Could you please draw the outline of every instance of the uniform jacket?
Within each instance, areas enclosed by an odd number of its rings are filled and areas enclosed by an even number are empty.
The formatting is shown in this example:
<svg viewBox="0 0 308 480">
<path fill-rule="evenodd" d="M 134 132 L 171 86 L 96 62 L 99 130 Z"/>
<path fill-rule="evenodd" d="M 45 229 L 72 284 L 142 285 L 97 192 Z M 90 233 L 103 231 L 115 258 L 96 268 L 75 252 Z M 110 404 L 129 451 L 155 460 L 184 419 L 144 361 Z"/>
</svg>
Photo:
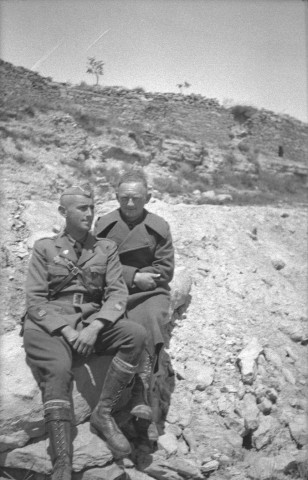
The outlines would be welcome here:
<svg viewBox="0 0 308 480">
<path fill-rule="evenodd" d="M 42 329 L 52 334 L 58 329 L 68 325 L 78 329 L 97 318 L 105 319 L 111 322 L 115 322 L 124 314 L 126 306 L 128 293 L 122 274 L 122 270 L 115 243 L 109 240 L 98 240 L 89 233 L 78 260 L 72 244 L 64 232 L 55 237 L 40 239 L 35 244 L 30 262 L 26 284 L 27 312 L 25 323 L 25 328 Z M 67 260 L 72 260 L 83 272 L 79 274 L 53 298 L 50 297 L 53 290 L 70 273 L 67 264 Z M 76 307 L 72 305 L 72 296 L 77 292 L 85 295 L 86 301 Z"/>
<path fill-rule="evenodd" d="M 134 276 L 137 271 L 142 272 L 149 272 L 161 275 L 160 279 L 156 281 L 158 287 L 153 291 L 142 292 L 143 295 L 149 296 L 161 292 L 165 292 L 169 290 L 168 284 L 171 280 L 173 276 L 174 266 L 174 253 L 171 235 L 168 223 L 162 218 L 144 209 L 144 217 L 143 221 L 130 230 L 126 223 L 122 219 L 119 209 L 99 218 L 96 223 L 95 232 L 98 238 L 107 238 L 113 240 L 117 245 L 120 258 L 123 268 L 123 275 L 130 294 L 137 294 L 141 292 L 133 283 Z"/>
</svg>

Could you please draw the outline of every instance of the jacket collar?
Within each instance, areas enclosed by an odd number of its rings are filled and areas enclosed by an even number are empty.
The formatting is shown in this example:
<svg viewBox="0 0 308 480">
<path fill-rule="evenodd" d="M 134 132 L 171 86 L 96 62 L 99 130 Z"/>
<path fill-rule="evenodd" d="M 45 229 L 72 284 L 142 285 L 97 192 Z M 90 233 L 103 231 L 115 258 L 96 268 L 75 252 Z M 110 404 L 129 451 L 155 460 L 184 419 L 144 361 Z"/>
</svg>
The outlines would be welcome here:
<svg viewBox="0 0 308 480">
<path fill-rule="evenodd" d="M 97 235 L 104 231 L 107 227 L 111 227 L 107 234 L 109 239 L 113 240 L 118 246 L 119 253 L 122 253 L 135 250 L 149 246 L 148 227 L 156 232 L 162 237 L 166 237 L 168 229 L 167 228 L 167 223 L 165 222 L 158 216 L 149 212 L 145 208 L 145 217 L 143 221 L 135 226 L 132 230 L 130 230 L 120 215 L 120 210 L 116 209 L 108 214 L 103 216 L 98 220 L 97 227 Z"/>
<path fill-rule="evenodd" d="M 67 258 L 67 259 L 72 261 L 78 265 L 82 265 L 86 262 L 95 254 L 94 247 L 96 244 L 96 240 L 94 236 L 89 233 L 83 246 L 82 254 L 78 260 L 74 249 L 74 245 L 65 232 L 64 230 L 57 238 L 55 243 L 56 247 L 60 249 L 58 255 L 63 258 Z"/>
<path fill-rule="evenodd" d="M 159 234 L 160 236 L 165 237 L 167 234 L 167 226 L 166 222 L 164 222 L 162 218 L 144 209 L 145 213 L 145 218 L 141 223 L 150 228 Z M 120 213 L 120 209 L 116 209 L 108 214 L 103 216 L 99 218 L 97 225 L 97 234 L 105 230 L 105 228 L 109 226 L 118 222 L 126 223 L 122 219 Z"/>
<path fill-rule="evenodd" d="M 88 260 L 94 256 L 95 252 L 94 248 L 96 244 L 96 240 L 94 236 L 89 233 L 84 244 L 83 248 L 82 253 L 77 263 L 77 265 L 81 265 L 88 261 Z"/>
<path fill-rule="evenodd" d="M 118 250 L 120 254 L 130 251 L 138 250 L 145 247 L 149 246 L 149 239 L 146 227 L 144 221 L 138 224 L 130 231 L 129 228 L 121 216 L 119 210 L 117 210 L 108 215 L 108 221 L 103 223 L 100 221 L 100 231 L 102 231 L 106 226 L 114 224 L 108 234 L 108 238 L 114 241 L 118 246 Z"/>
</svg>

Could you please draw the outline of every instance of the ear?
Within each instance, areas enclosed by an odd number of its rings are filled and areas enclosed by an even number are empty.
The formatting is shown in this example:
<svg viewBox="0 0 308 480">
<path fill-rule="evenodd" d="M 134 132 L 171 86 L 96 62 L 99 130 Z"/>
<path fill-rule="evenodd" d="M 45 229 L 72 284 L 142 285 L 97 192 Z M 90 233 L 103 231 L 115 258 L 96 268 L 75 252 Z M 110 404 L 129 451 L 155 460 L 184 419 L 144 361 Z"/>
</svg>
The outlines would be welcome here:
<svg viewBox="0 0 308 480">
<path fill-rule="evenodd" d="M 59 212 L 61 216 L 66 217 L 66 211 L 65 206 L 64 208 L 61 204 L 58 208 L 58 212 Z"/>
<path fill-rule="evenodd" d="M 146 200 L 145 204 L 146 202 L 147 204 L 150 200 L 152 195 L 150 194 L 152 193 L 147 193 Z"/>
</svg>

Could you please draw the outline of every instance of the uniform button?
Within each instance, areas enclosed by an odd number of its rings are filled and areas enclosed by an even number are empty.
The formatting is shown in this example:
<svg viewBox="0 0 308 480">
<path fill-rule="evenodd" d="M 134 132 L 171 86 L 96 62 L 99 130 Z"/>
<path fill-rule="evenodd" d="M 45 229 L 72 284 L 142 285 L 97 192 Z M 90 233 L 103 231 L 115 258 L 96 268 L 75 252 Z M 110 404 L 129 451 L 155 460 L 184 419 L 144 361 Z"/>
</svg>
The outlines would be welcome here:
<svg viewBox="0 0 308 480">
<path fill-rule="evenodd" d="M 47 312 L 44 310 L 42 309 L 38 311 L 39 318 L 40 317 L 41 317 L 45 316 Z"/>
</svg>

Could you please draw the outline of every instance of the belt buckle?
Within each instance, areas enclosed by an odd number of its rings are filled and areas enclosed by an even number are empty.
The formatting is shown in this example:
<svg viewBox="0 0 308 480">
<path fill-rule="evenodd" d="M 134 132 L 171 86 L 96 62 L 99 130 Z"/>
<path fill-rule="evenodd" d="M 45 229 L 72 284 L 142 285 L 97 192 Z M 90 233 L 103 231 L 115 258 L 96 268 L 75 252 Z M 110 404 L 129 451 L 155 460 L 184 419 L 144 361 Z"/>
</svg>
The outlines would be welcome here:
<svg viewBox="0 0 308 480">
<path fill-rule="evenodd" d="M 84 295 L 81 293 L 75 293 L 73 296 L 73 306 L 78 306 L 82 304 L 83 303 Z"/>
</svg>

